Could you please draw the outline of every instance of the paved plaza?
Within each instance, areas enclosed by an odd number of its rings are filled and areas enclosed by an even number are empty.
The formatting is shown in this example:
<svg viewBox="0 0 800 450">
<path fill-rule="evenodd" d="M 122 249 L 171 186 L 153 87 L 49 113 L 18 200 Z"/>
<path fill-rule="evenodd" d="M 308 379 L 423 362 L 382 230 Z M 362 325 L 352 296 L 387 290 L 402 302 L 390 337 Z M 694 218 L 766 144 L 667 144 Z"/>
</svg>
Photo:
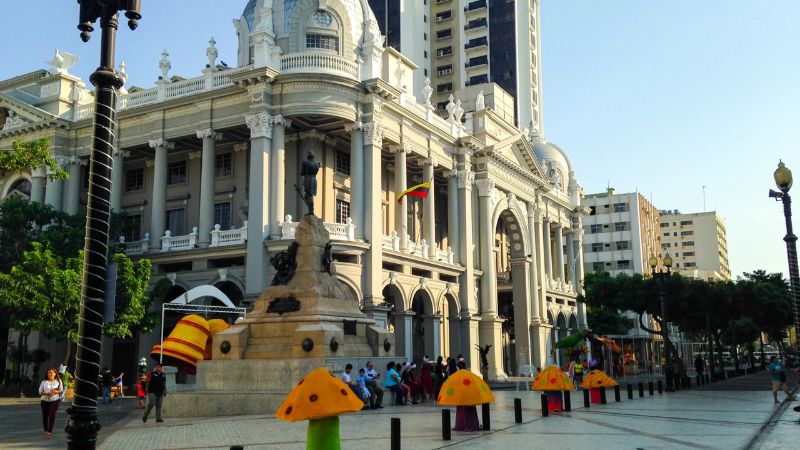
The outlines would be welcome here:
<svg viewBox="0 0 800 450">
<path fill-rule="evenodd" d="M 581 391 L 572 393 L 573 412 L 541 417 L 539 393 L 502 390 L 495 391 L 497 402 L 491 409 L 491 431 L 467 433 L 452 432 L 452 441 L 443 441 L 441 431 L 441 408 L 431 404 L 408 406 L 390 406 L 377 410 L 341 416 L 342 449 L 388 449 L 390 445 L 390 418 L 401 418 L 402 449 L 466 448 L 495 449 L 527 448 L 546 449 L 594 448 L 607 449 L 741 449 L 748 448 L 769 450 L 790 448 L 800 441 L 800 415 L 791 409 L 800 402 L 785 402 L 774 406 L 765 372 L 675 393 L 649 396 L 646 389 L 642 399 L 635 390 L 633 400 L 629 400 L 623 387 L 621 403 L 614 402 L 613 390 L 608 391 L 608 404 L 584 408 Z M 242 445 L 247 449 L 304 449 L 307 422 L 287 423 L 275 419 L 271 411 L 261 415 L 218 418 L 172 419 L 167 414 L 165 423 L 141 423 L 140 410 L 134 410 L 134 401 L 120 400 L 101 408 L 104 428 L 101 438 L 101 449 L 227 449 L 233 445 Z M 29 402 L 22 406 L 18 402 L 0 404 L 0 446 L 7 448 L 32 448 L 63 447 L 64 407 L 59 414 L 56 436 L 47 442 L 40 437 L 38 406 Z M 514 423 L 513 400 L 516 396 L 523 401 L 523 424 Z"/>
</svg>

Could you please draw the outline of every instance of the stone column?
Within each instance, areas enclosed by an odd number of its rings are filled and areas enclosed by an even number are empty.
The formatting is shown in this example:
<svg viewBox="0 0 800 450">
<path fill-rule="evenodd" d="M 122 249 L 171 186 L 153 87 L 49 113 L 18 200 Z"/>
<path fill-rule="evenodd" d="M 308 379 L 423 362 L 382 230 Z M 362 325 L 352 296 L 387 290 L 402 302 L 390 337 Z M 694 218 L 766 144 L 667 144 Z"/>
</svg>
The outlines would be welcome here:
<svg viewBox="0 0 800 450">
<path fill-rule="evenodd" d="M 410 360 L 413 356 L 413 318 L 416 313 L 409 311 L 393 312 L 395 328 L 395 356 L 408 360 Z"/>
<path fill-rule="evenodd" d="M 455 254 L 455 262 L 460 264 L 460 251 L 459 222 L 462 220 L 459 215 L 458 194 L 458 187 L 457 172 L 450 171 L 447 176 L 448 200 L 448 238 L 449 246 Z"/>
<path fill-rule="evenodd" d="M 480 362 L 475 346 L 479 341 L 478 319 L 472 316 L 478 313 L 476 293 L 473 229 L 473 223 L 475 219 L 473 212 L 473 194 L 472 190 L 475 174 L 471 171 L 470 154 L 462 147 L 458 156 L 459 160 L 456 175 L 458 187 L 458 209 L 461 216 L 458 221 L 458 227 L 460 239 L 459 247 L 454 249 L 459 255 L 459 261 L 464 267 L 464 271 L 460 277 L 459 300 L 461 312 L 461 335 L 460 344 L 469 367 L 479 368 Z"/>
<path fill-rule="evenodd" d="M 406 145 L 400 144 L 401 145 L 392 146 L 391 149 L 395 156 L 395 161 L 394 182 L 396 194 L 398 194 L 409 187 L 407 184 L 407 157 L 408 149 Z M 400 239 L 400 249 L 405 252 L 408 248 L 408 198 L 403 198 L 401 203 L 397 205 L 395 217 L 395 229 Z"/>
<path fill-rule="evenodd" d="M 31 174 L 31 193 L 30 202 L 36 202 L 41 204 L 45 204 L 45 185 L 46 173 L 45 169 L 42 168 L 38 169 L 34 169 Z"/>
<path fill-rule="evenodd" d="M 78 214 L 79 208 L 81 180 L 80 173 L 81 175 L 80 167 L 84 164 L 78 157 L 73 157 L 72 160 L 68 166 L 69 177 L 66 182 L 66 189 L 64 195 L 64 200 L 63 204 L 65 213 L 73 215 Z"/>
<path fill-rule="evenodd" d="M 492 345 L 487 357 L 489 362 L 488 375 L 489 379 L 493 380 L 506 378 L 505 374 L 502 369 L 502 343 L 501 330 L 502 320 L 497 317 L 497 277 L 494 256 L 494 239 L 495 229 L 492 219 L 491 193 L 495 185 L 494 181 L 487 179 L 480 179 L 475 182 L 479 190 L 480 257 L 482 274 L 480 291 L 481 305 L 481 321 L 479 327 L 480 343 L 482 347 Z"/>
<path fill-rule="evenodd" d="M 555 275 L 562 283 L 566 283 L 564 268 L 564 252 L 563 231 L 563 227 L 559 222 L 557 228 L 554 230 L 555 234 L 555 261 L 557 268 Z"/>
<path fill-rule="evenodd" d="M 540 311 L 540 321 L 532 321 L 531 329 L 532 347 L 532 363 L 538 367 L 546 367 L 549 357 L 548 350 L 550 330 L 547 320 L 547 289 L 546 262 L 547 258 L 545 249 L 547 245 L 545 235 L 544 218 L 541 203 L 531 204 L 531 209 L 534 213 L 535 236 L 536 244 L 534 264 L 532 269 L 538 280 L 538 288 Z"/>
<path fill-rule="evenodd" d="M 529 279 L 530 283 L 529 287 L 530 295 L 531 320 L 537 322 L 541 321 L 542 313 L 542 305 L 540 304 L 539 285 L 539 264 L 540 258 L 539 253 L 541 245 L 538 241 L 536 214 L 536 208 L 534 203 L 528 203 L 527 207 L 528 217 L 528 227 L 529 235 L 531 264 L 529 264 Z"/>
<path fill-rule="evenodd" d="M 285 136 L 285 129 L 291 126 L 291 121 L 279 114 L 272 117 L 273 135 L 272 135 L 270 168 L 271 172 L 271 182 L 269 190 L 270 206 L 269 219 L 270 217 L 270 239 L 281 239 L 281 234 L 280 223 L 284 220 L 285 214 L 286 182 L 286 170 L 285 157 L 286 153 Z M 321 160 L 322 155 L 319 155 Z"/>
<path fill-rule="evenodd" d="M 531 315 L 531 302 L 532 292 L 536 291 L 531 289 L 530 277 L 531 265 L 531 260 L 527 258 L 519 258 L 511 261 L 512 284 L 513 293 L 514 323 L 515 340 L 517 367 L 511 367 L 512 372 L 518 374 L 519 365 L 526 365 L 530 364 L 531 358 L 531 351 L 530 347 L 531 339 L 530 329 Z"/>
<path fill-rule="evenodd" d="M 383 130 L 381 124 L 375 121 L 364 124 L 364 148 L 365 162 L 363 183 L 365 187 L 365 210 L 371 213 L 365 214 L 364 227 L 364 238 L 371 246 L 364 258 L 364 270 L 363 291 L 365 308 L 376 306 L 383 302 L 382 293 L 382 219 L 381 176 L 382 172 L 381 153 L 383 142 Z"/>
<path fill-rule="evenodd" d="M 423 224 L 425 238 L 430 249 L 429 256 L 435 260 L 437 244 L 436 241 L 435 216 L 435 181 L 434 168 L 438 166 L 438 162 L 434 157 L 426 160 L 422 163 L 423 167 L 423 182 L 431 181 L 430 188 L 428 197 L 423 202 Z"/>
<path fill-rule="evenodd" d="M 50 206 L 58 211 L 62 211 L 62 206 L 63 184 L 62 180 L 52 180 L 48 177 L 46 181 L 45 200 L 45 204 Z M 63 163 L 64 157 L 57 156 L 53 157 L 58 161 L 58 165 L 62 168 L 65 164 Z M 47 171 L 48 175 L 50 174 L 49 168 Z"/>
<path fill-rule="evenodd" d="M 566 269 L 566 276 L 565 283 L 568 282 L 572 284 L 573 289 L 576 285 L 574 268 L 575 260 L 573 234 L 571 229 L 567 231 L 566 242 L 566 254 L 567 258 Z"/>
<path fill-rule="evenodd" d="M 585 293 L 582 285 L 585 274 L 585 270 L 583 256 L 583 240 L 584 232 L 580 216 L 578 216 L 574 234 L 576 238 L 575 241 L 575 248 L 577 257 L 576 266 L 576 278 L 577 282 L 576 287 L 576 293 L 581 294 Z M 583 329 L 588 327 L 586 315 L 586 307 L 584 303 L 578 301 L 577 305 L 578 313 L 578 327 Z"/>
<path fill-rule="evenodd" d="M 211 234 L 214 224 L 215 170 L 216 141 L 222 139 L 222 134 L 216 132 L 210 128 L 196 131 L 197 138 L 202 139 L 201 174 L 199 209 L 198 243 L 201 248 L 209 247 L 211 240 Z"/>
<path fill-rule="evenodd" d="M 161 237 L 164 236 L 166 225 L 166 203 L 167 181 L 167 151 L 175 147 L 173 143 L 161 138 L 149 140 L 149 146 L 155 150 L 151 209 L 150 234 L 150 249 L 161 249 Z"/>
<path fill-rule="evenodd" d="M 351 218 L 355 226 L 356 238 L 360 240 L 364 239 L 364 219 L 365 215 L 364 192 L 364 151 L 363 132 L 364 126 L 359 120 L 351 125 L 345 125 L 345 130 L 351 133 L 350 164 L 350 188 Z"/>
<path fill-rule="evenodd" d="M 116 148 L 113 150 L 112 169 L 111 208 L 113 212 L 122 212 L 122 196 L 125 186 L 125 177 L 124 158 L 129 157 L 131 152 Z"/>
<path fill-rule="evenodd" d="M 260 294 L 266 285 L 267 255 L 264 245 L 264 240 L 268 237 L 269 229 L 269 205 L 268 188 L 270 184 L 270 153 L 272 134 L 272 124 L 269 114 L 262 112 L 246 116 L 246 123 L 250 131 L 250 149 L 248 203 L 248 234 L 245 273 L 245 295 L 256 296 Z"/>
<path fill-rule="evenodd" d="M 545 269 L 546 279 L 553 279 L 553 266 L 552 268 L 553 259 L 551 253 L 552 249 L 551 232 L 551 228 L 549 218 L 544 218 L 543 227 L 544 243 L 544 247 Z"/>
<path fill-rule="evenodd" d="M 422 315 L 423 324 L 426 337 L 424 347 L 424 353 L 428 355 L 435 360 L 436 356 L 441 353 L 441 315 L 438 314 Z"/>
</svg>

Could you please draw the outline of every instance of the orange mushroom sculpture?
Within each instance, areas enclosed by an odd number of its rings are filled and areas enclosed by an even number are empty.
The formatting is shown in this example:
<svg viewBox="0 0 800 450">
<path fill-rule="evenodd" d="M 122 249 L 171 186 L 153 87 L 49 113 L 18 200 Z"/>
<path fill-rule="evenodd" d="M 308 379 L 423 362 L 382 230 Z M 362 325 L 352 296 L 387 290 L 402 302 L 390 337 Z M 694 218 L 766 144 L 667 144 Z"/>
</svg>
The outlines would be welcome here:
<svg viewBox="0 0 800 450">
<path fill-rule="evenodd" d="M 453 375 L 449 376 L 440 389 L 440 393 L 437 399 L 437 403 L 441 405 L 452 406 L 475 406 L 495 402 L 494 396 L 486 382 L 469 370 L 458 370 Z"/>
<path fill-rule="evenodd" d="M 619 382 L 617 382 L 603 371 L 601 370 L 592 370 L 585 376 L 580 386 L 582 388 L 605 388 L 617 386 Z"/>
<path fill-rule="evenodd" d="M 339 415 L 359 411 L 363 408 L 364 404 L 343 381 L 324 368 L 319 368 L 314 370 L 301 380 L 287 396 L 275 414 L 277 418 L 289 422 L 308 420 L 307 441 L 307 450 L 320 449 L 340 450 Z"/>
<path fill-rule="evenodd" d="M 561 411 L 563 408 L 562 401 L 563 403 L 562 391 L 572 391 L 575 387 L 568 375 L 556 366 L 552 365 L 538 373 L 532 384 L 532 390 L 546 392 L 548 399 L 548 411 Z"/>
</svg>

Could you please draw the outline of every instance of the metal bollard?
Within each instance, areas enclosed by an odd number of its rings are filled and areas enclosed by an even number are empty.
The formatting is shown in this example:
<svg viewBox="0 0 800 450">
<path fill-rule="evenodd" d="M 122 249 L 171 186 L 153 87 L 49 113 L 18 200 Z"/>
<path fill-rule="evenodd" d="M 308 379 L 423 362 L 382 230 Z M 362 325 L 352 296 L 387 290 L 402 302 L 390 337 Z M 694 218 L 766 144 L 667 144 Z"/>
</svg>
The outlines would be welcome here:
<svg viewBox="0 0 800 450">
<path fill-rule="evenodd" d="M 240 445 L 234 445 L 229 448 L 231 450 L 244 450 L 244 447 Z"/>
<path fill-rule="evenodd" d="M 590 398 L 590 394 L 589 389 L 583 389 L 583 398 L 584 406 L 585 408 L 589 408 L 591 407 Z"/>
<path fill-rule="evenodd" d="M 658 380 L 657 382 L 657 386 L 658 392 L 659 394 L 663 394 L 663 382 L 662 380 Z"/>
<path fill-rule="evenodd" d="M 451 430 L 450 409 L 442 409 L 442 438 L 445 442 L 451 440 Z"/>
<path fill-rule="evenodd" d="M 522 423 L 522 402 L 520 398 L 515 398 L 514 401 L 515 423 Z"/>
<path fill-rule="evenodd" d="M 391 418 L 391 435 L 390 439 L 391 443 L 390 446 L 391 450 L 401 450 L 401 425 L 400 418 Z"/>
<path fill-rule="evenodd" d="M 633 385 L 629 383 L 628 385 L 627 383 L 627 392 L 628 400 L 632 400 L 633 398 Z"/>
<path fill-rule="evenodd" d="M 548 399 L 546 394 L 542 394 L 541 397 L 541 405 L 542 409 L 541 411 L 542 417 L 547 417 L 549 416 L 548 403 Z"/>
<path fill-rule="evenodd" d="M 650 396 L 653 396 L 654 394 L 654 385 L 653 381 L 649 381 L 648 384 L 648 392 Z"/>
<path fill-rule="evenodd" d="M 615 385 L 614 388 L 615 403 L 616 402 L 620 402 L 621 400 L 620 389 L 619 385 Z"/>
<path fill-rule="evenodd" d="M 705 374 L 705 382 L 706 384 L 710 383 L 711 379 L 710 375 L 709 374 Z"/>
<path fill-rule="evenodd" d="M 489 404 L 482 404 L 482 428 L 485 432 L 491 429 L 490 416 L 490 411 Z"/>
<path fill-rule="evenodd" d="M 644 397 L 644 386 L 643 382 L 639 382 L 638 385 L 639 396 L 640 398 Z"/>
<path fill-rule="evenodd" d="M 600 388 L 600 396 L 601 404 L 607 404 L 607 391 L 605 387 L 601 387 L 603 388 Z"/>
<path fill-rule="evenodd" d="M 564 407 L 564 411 L 571 411 L 571 395 L 570 391 L 564 391 L 563 393 Z"/>
</svg>

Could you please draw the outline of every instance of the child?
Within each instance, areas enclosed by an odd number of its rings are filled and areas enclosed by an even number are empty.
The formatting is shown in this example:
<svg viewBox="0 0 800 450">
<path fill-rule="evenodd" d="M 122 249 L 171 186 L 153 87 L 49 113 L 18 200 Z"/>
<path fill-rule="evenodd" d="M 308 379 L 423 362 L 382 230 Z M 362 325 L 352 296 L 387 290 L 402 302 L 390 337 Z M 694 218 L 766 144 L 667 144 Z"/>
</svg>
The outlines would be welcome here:
<svg viewBox="0 0 800 450">
<path fill-rule="evenodd" d="M 117 387 L 116 396 L 123 398 L 125 398 L 124 393 L 123 378 L 124 372 L 122 372 L 119 376 L 115 378 L 115 386 Z"/>
<path fill-rule="evenodd" d="M 138 409 L 145 409 L 145 400 L 147 395 L 146 388 L 148 379 L 147 374 L 147 363 L 146 358 L 141 358 L 138 365 L 137 374 L 137 389 Z"/>
<path fill-rule="evenodd" d="M 359 371 L 359 374 L 356 378 L 358 385 L 359 397 L 364 401 L 365 407 L 369 407 L 371 409 L 376 409 L 375 402 L 377 396 L 373 393 L 371 396 L 366 384 L 365 368 L 361 368 Z"/>
</svg>

